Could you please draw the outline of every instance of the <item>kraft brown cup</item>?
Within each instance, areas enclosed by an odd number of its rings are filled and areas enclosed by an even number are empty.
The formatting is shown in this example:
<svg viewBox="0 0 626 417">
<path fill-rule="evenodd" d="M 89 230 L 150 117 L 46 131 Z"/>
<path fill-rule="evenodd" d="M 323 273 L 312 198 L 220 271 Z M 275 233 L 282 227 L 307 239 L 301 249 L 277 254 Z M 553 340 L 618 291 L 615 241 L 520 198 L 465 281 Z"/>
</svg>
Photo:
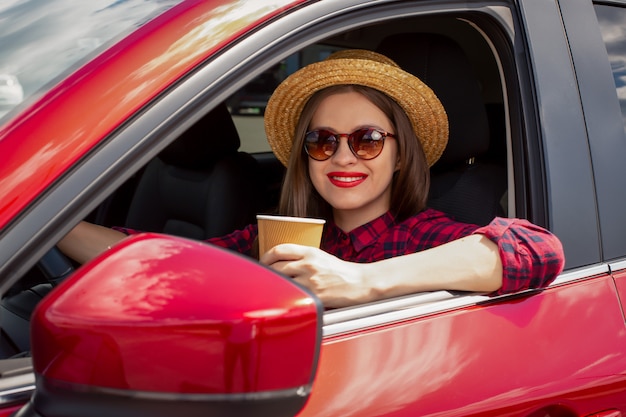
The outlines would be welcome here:
<svg viewBox="0 0 626 417">
<path fill-rule="evenodd" d="M 259 253 L 261 255 L 276 245 L 284 243 L 292 243 L 319 248 L 325 220 L 321 219 L 282 216 L 264 215 L 257 215 L 258 231 Z"/>
</svg>

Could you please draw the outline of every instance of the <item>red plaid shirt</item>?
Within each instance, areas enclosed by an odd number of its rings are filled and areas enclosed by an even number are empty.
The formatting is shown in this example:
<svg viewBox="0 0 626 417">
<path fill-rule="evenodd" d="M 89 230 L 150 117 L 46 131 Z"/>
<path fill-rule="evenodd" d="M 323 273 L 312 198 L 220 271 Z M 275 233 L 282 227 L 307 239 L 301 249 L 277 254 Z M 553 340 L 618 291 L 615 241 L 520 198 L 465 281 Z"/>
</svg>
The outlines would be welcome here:
<svg viewBox="0 0 626 417">
<path fill-rule="evenodd" d="M 417 252 L 443 244 L 471 234 L 482 234 L 498 245 L 503 267 L 503 284 L 496 294 L 510 293 L 530 288 L 538 288 L 546 286 L 563 270 L 564 256 L 560 241 L 548 231 L 525 220 L 496 217 L 490 224 L 483 227 L 454 221 L 443 213 L 432 209 L 427 209 L 401 222 L 396 222 L 393 215 L 389 212 L 370 222 L 346 233 L 331 222 L 326 225 L 321 242 L 321 249 L 345 261 L 366 263 Z M 243 229 L 222 237 L 207 239 L 209 243 L 250 255 L 257 233 L 257 225 L 250 225 Z M 127 233 L 137 233 L 128 229 L 119 229 Z"/>
</svg>

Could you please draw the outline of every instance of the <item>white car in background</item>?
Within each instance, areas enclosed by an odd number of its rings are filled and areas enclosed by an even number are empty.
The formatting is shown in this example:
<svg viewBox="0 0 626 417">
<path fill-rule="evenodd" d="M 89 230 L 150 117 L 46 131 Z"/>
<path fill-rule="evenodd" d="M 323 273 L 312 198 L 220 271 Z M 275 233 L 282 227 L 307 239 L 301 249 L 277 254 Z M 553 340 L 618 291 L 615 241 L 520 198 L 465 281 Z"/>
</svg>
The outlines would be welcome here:
<svg viewBox="0 0 626 417">
<path fill-rule="evenodd" d="M 24 99 L 24 94 L 22 86 L 16 76 L 9 74 L 0 74 L 0 106 L 13 106 L 18 104 Z"/>
</svg>

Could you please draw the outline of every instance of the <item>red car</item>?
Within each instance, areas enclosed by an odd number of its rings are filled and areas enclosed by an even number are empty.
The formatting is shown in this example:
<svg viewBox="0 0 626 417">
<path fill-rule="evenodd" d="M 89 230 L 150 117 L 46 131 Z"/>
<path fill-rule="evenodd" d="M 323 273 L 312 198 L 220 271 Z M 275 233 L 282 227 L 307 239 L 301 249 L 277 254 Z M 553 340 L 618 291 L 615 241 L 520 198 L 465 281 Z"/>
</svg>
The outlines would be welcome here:
<svg viewBox="0 0 626 417">
<path fill-rule="evenodd" d="M 8 2 L 0 7 L 0 71 L 15 75 L 23 87 L 25 100 L 0 118 L 0 417 L 147 416 L 451 416 L 614 417 L 626 415 L 626 235 L 624 178 L 626 147 L 626 3 L 622 1 L 556 0 L 431 1 L 297 0 L 50 1 L 46 2 Z M 380 50 L 431 85 L 447 109 L 450 120 L 450 146 L 433 169 L 429 204 L 465 221 L 484 224 L 496 215 L 526 218 L 551 230 L 563 241 L 566 269 L 549 287 L 494 297 L 483 294 L 436 291 L 325 312 L 313 294 L 251 259 L 199 242 L 241 227 L 276 205 L 283 169 L 265 143 L 262 120 L 265 101 L 278 82 L 297 69 L 343 47 Z M 127 226 L 147 231 L 124 241 L 83 266 L 74 265 L 54 245 L 82 219 L 107 226 Z"/>
</svg>

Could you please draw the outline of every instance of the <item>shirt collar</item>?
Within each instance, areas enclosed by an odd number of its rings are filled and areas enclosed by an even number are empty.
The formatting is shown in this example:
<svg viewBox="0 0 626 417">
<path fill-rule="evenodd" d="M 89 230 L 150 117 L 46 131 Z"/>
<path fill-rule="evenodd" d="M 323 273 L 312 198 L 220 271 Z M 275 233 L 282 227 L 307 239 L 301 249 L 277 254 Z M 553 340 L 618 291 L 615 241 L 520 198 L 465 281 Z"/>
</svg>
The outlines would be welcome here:
<svg viewBox="0 0 626 417">
<path fill-rule="evenodd" d="M 357 253 L 378 241 L 381 236 L 390 228 L 394 226 L 395 222 L 395 219 L 392 213 L 388 211 L 376 219 L 375 219 L 354 229 L 347 234 L 349 237 L 354 249 Z M 345 234 L 342 230 L 333 223 L 331 223 L 329 233 L 332 236 L 338 238 Z"/>
</svg>

